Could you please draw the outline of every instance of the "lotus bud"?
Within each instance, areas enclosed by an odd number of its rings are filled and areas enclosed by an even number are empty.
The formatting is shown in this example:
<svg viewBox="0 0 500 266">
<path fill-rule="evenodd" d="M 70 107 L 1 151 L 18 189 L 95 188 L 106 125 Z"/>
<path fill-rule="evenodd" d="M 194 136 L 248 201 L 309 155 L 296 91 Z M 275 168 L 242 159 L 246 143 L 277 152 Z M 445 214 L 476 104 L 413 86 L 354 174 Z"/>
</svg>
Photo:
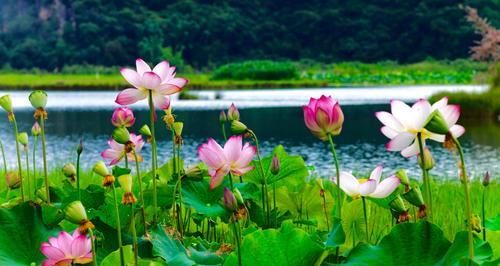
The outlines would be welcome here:
<svg viewBox="0 0 500 266">
<path fill-rule="evenodd" d="M 277 175 L 279 173 L 280 169 L 280 161 L 277 155 L 275 154 L 274 154 L 271 165 L 270 170 L 273 175 Z"/>
<path fill-rule="evenodd" d="M 39 126 L 38 122 L 35 122 L 33 126 L 32 127 L 31 132 L 33 136 L 37 136 L 40 135 L 41 131 L 40 124 Z"/>
<path fill-rule="evenodd" d="M 240 119 L 240 115 L 238 110 L 236 106 L 232 103 L 228 111 L 227 116 L 228 121 L 232 122 L 233 121 L 238 121 Z"/>
<path fill-rule="evenodd" d="M 227 122 L 227 117 L 225 111 L 221 110 L 220 114 L 219 115 L 219 120 L 220 124 L 223 124 Z"/>
<path fill-rule="evenodd" d="M 244 204 L 244 200 L 240 191 L 236 188 L 234 188 L 233 191 L 233 195 L 234 195 L 236 199 L 238 204 Z"/>
<path fill-rule="evenodd" d="M 484 175 L 482 183 L 484 187 L 487 187 L 489 185 L 490 181 L 490 175 L 488 171 L 484 174 Z"/>
<path fill-rule="evenodd" d="M 80 155 L 83 151 L 84 148 L 83 144 L 83 140 L 81 137 L 78 145 L 77 148 L 77 154 Z"/>
<path fill-rule="evenodd" d="M 135 118 L 133 112 L 130 108 L 126 107 L 119 107 L 114 110 L 111 120 L 112 124 L 116 127 L 120 127 L 122 126 L 126 127 L 130 127 L 134 124 L 136 119 Z"/>
<path fill-rule="evenodd" d="M 424 125 L 424 128 L 434 133 L 441 134 L 446 134 L 449 132 L 449 128 L 445 118 L 442 115 L 439 110 L 434 110 L 431 114 L 427 120 Z"/>
<path fill-rule="evenodd" d="M 3 109 L 9 113 L 13 113 L 12 102 L 10 95 L 5 95 L 0 98 L 0 105 Z"/>
<path fill-rule="evenodd" d="M 19 143 L 26 147 L 27 147 L 28 143 L 28 134 L 26 132 L 22 132 L 18 134 L 18 137 Z"/>
<path fill-rule="evenodd" d="M 199 181 L 203 179 L 203 174 L 199 166 L 195 166 L 188 168 L 186 172 L 185 173 L 185 177 L 186 177 L 191 180 L 198 181 Z"/>
<path fill-rule="evenodd" d="M 401 198 L 399 194 L 397 197 L 392 200 L 389 204 L 389 206 L 393 209 L 398 213 L 403 213 L 401 212 L 407 211 L 407 209 L 402 198 Z"/>
<path fill-rule="evenodd" d="M 144 125 L 139 129 L 139 133 L 140 133 L 148 137 L 148 138 L 152 136 L 152 134 L 148 125 L 144 124 L 146 125 Z"/>
<path fill-rule="evenodd" d="M 428 148 L 424 148 L 424 161 L 422 161 L 422 158 L 419 153 L 418 158 L 418 162 L 421 167 L 427 170 L 428 170 L 432 169 L 435 165 L 435 162 L 433 157 L 431 153 Z"/>
<path fill-rule="evenodd" d="M 64 211 L 65 215 L 65 219 L 72 223 L 77 224 L 79 225 L 78 229 L 81 234 L 87 234 L 87 233 L 89 229 L 93 229 L 95 228 L 93 224 L 88 220 L 87 216 L 86 211 L 81 201 L 74 201 L 67 205 Z"/>
<path fill-rule="evenodd" d="M 118 127 L 117 129 L 116 127 L 112 134 L 112 138 L 117 142 L 121 144 L 127 144 L 130 140 L 130 135 L 128 130 L 124 127 Z"/>
<path fill-rule="evenodd" d="M 182 134 L 183 126 L 183 122 L 174 122 L 173 126 L 175 135 L 177 136 L 181 136 Z"/>
<path fill-rule="evenodd" d="M 7 186 L 11 189 L 15 189 L 20 187 L 20 178 L 18 174 L 18 171 L 8 171 L 5 177 Z"/>
<path fill-rule="evenodd" d="M 411 204 L 419 208 L 417 215 L 418 218 L 421 218 L 426 217 L 426 206 L 423 199 L 422 194 L 419 188 L 417 187 L 412 187 L 409 191 L 402 194 L 403 198 L 409 202 Z"/>
<path fill-rule="evenodd" d="M 241 122 L 237 120 L 233 120 L 231 123 L 231 132 L 236 135 L 242 134 L 247 132 L 247 126 Z"/>
<path fill-rule="evenodd" d="M 336 136 L 341 133 L 344 117 L 342 110 L 338 102 L 330 96 L 327 97 L 323 95 L 318 99 L 311 98 L 308 105 L 303 107 L 303 112 L 305 125 L 311 132 L 315 136 L 321 140 L 326 141 L 332 136 Z"/>
<path fill-rule="evenodd" d="M 132 191 L 132 175 L 128 174 L 126 174 L 118 177 L 118 181 L 120 184 L 125 193 L 124 194 L 122 200 L 122 204 L 127 205 L 133 204 L 137 202 L 137 200 L 135 196 Z"/>
<path fill-rule="evenodd" d="M 65 177 L 69 178 L 71 181 L 75 181 L 76 179 L 76 167 L 71 163 L 66 163 L 62 169 L 62 171 Z"/>
<path fill-rule="evenodd" d="M 44 109 L 47 103 L 48 96 L 46 92 L 41 90 L 35 90 L 37 91 L 33 91 L 29 96 L 29 100 L 32 105 L 35 109 L 40 109 L 38 108 Z"/>
<path fill-rule="evenodd" d="M 236 212 L 238 208 L 237 200 L 236 199 L 233 193 L 226 187 L 224 189 L 224 193 L 223 204 L 226 209 L 227 210 L 231 212 Z"/>
</svg>

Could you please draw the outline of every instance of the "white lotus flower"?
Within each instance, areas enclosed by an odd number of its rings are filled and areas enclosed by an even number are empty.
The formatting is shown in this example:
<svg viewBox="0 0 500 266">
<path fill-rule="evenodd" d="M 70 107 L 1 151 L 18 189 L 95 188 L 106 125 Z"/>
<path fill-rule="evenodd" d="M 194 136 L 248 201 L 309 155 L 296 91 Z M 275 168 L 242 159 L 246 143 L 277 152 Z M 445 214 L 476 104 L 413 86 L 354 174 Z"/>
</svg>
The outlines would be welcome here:
<svg viewBox="0 0 500 266">
<path fill-rule="evenodd" d="M 456 124 L 460 116 L 460 105 L 448 105 L 448 97 L 443 97 L 442 99 L 436 102 L 432 105 L 431 110 L 433 113 L 437 109 L 441 115 L 444 119 L 449 132 L 451 134 L 456 138 L 457 138 L 464 134 L 465 130 L 463 126 Z"/>
<path fill-rule="evenodd" d="M 352 174 L 345 172 L 340 172 L 340 188 L 348 195 L 353 198 L 365 197 L 378 198 L 384 198 L 391 194 L 398 186 L 401 181 L 395 175 L 385 179 L 380 183 L 383 167 L 379 165 L 372 171 L 369 179 L 359 179 L 355 178 Z M 334 179 L 333 181 L 335 184 L 336 182 Z"/>
<path fill-rule="evenodd" d="M 391 101 L 391 113 L 385 112 L 378 112 L 374 115 L 385 125 L 381 129 L 382 133 L 391 140 L 386 145 L 387 150 L 392 151 L 401 151 L 401 154 L 405 157 L 411 157 L 419 154 L 419 145 L 416 137 L 418 133 L 421 133 L 423 145 L 425 148 L 425 139 L 431 139 L 442 143 L 445 139 L 445 136 L 428 131 L 424 127 L 426 122 L 435 107 L 436 109 L 443 105 L 441 102 L 433 107 L 427 100 L 421 99 L 410 107 L 402 101 L 396 100 Z"/>
</svg>

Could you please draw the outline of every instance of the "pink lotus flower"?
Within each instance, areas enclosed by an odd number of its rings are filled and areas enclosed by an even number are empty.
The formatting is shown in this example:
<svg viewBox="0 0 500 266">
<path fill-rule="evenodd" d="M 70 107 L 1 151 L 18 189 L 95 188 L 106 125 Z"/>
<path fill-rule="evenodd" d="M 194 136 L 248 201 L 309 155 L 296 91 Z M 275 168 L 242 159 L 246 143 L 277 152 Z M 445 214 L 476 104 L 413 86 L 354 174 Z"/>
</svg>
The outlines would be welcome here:
<svg viewBox="0 0 500 266">
<path fill-rule="evenodd" d="M 135 118 L 133 113 L 131 109 L 127 107 L 119 107 L 114 110 L 111 120 L 112 124 L 116 127 L 122 127 L 120 126 L 130 127 L 134 124 L 136 119 Z"/>
<path fill-rule="evenodd" d="M 419 100 L 411 107 L 401 101 L 397 100 L 391 101 L 391 113 L 385 112 L 378 112 L 374 115 L 385 125 L 381 129 L 382 133 L 391 140 L 386 146 L 387 150 L 392 151 L 401 151 L 401 154 L 405 157 L 411 157 L 416 155 L 420 152 L 418 141 L 416 137 L 418 133 L 421 133 L 423 142 L 422 144 L 425 148 L 425 139 L 432 139 L 439 142 L 443 142 L 445 136 L 428 131 L 424 127 L 427 120 L 432 112 L 432 108 L 428 101 L 422 99 Z"/>
<path fill-rule="evenodd" d="M 78 230 L 75 230 L 72 235 L 71 235 L 64 231 L 59 233 L 58 237 L 49 237 L 48 241 L 41 244 L 40 250 L 47 258 L 42 264 L 42 266 L 58 266 L 78 264 L 86 264 L 92 262 L 92 250 L 91 239 L 85 235 L 81 235 Z"/>
<path fill-rule="evenodd" d="M 199 157 L 209 168 L 209 174 L 211 177 L 210 188 L 213 189 L 219 186 L 223 181 L 225 176 L 230 172 L 237 176 L 240 176 L 249 171 L 253 170 L 254 166 L 247 166 L 252 160 L 257 150 L 248 143 L 243 146 L 242 143 L 242 135 L 239 136 L 231 136 L 223 148 L 213 139 L 209 138 L 208 143 L 203 144 L 198 150 Z"/>
<path fill-rule="evenodd" d="M 114 165 L 120 162 L 122 158 L 123 158 L 127 155 L 128 162 L 135 161 L 134 153 L 131 151 L 127 153 L 126 149 L 126 145 L 120 144 L 111 138 L 108 142 L 110 147 L 102 152 L 101 155 L 105 160 L 111 160 L 110 165 Z M 137 154 L 139 162 L 143 162 L 142 156 L 139 154 L 144 144 L 144 142 L 141 135 L 137 135 L 133 133 L 130 133 L 130 141 L 134 144 Z"/>
<path fill-rule="evenodd" d="M 380 198 L 384 198 L 388 196 L 397 188 L 401 181 L 396 176 L 392 176 L 383 180 L 381 183 L 380 180 L 382 173 L 383 168 L 379 164 L 371 173 L 369 179 L 357 179 L 349 173 L 345 172 L 340 172 L 340 188 L 348 195 L 353 198 L 363 197 Z M 337 180 L 332 179 L 335 184 Z"/>
<path fill-rule="evenodd" d="M 158 64 L 151 70 L 150 66 L 141 59 L 140 58 L 136 60 L 136 71 L 131 69 L 125 68 L 121 68 L 121 75 L 135 88 L 128 88 L 119 93 L 115 101 L 121 105 L 128 105 L 147 98 L 149 93 L 152 92 L 153 103 L 161 109 L 167 109 L 170 104 L 169 95 L 180 92 L 184 86 L 188 83 L 188 80 L 183 78 L 176 78 L 175 67 L 171 67 L 167 61 L 163 61 Z"/>
<path fill-rule="evenodd" d="M 313 135 L 324 141 L 328 140 L 328 135 L 336 136 L 340 134 L 344 120 L 344 116 L 339 104 L 336 100 L 333 100 L 331 96 L 327 97 L 323 95 L 318 99 L 311 98 L 307 106 L 303 106 L 304 118 L 305 123 Z"/>
<path fill-rule="evenodd" d="M 448 97 L 443 97 L 442 99 L 436 102 L 432 105 L 431 110 L 432 111 L 438 110 L 444 119 L 449 131 L 456 139 L 465 133 L 465 129 L 463 126 L 456 124 L 460 116 L 460 105 L 448 105 Z"/>
</svg>

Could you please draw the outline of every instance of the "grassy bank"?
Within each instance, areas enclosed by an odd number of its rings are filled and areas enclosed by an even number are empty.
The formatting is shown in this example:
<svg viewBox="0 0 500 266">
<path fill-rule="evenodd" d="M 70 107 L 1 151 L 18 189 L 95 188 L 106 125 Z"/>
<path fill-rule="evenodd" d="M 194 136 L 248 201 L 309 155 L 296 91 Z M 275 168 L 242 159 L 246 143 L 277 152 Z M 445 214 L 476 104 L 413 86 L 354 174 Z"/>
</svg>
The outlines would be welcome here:
<svg viewBox="0 0 500 266">
<path fill-rule="evenodd" d="M 188 68 L 184 71 L 180 70 L 178 75 L 190 79 L 188 89 L 273 88 L 343 86 L 401 85 L 442 84 L 465 84 L 484 83 L 484 73 L 487 68 L 485 64 L 464 60 L 454 61 L 427 61 L 413 64 L 403 65 L 392 62 L 383 62 L 371 64 L 367 64 L 356 62 L 349 62 L 330 64 L 323 64 L 312 62 L 288 62 L 284 64 L 275 63 L 268 61 L 251 61 L 235 64 L 228 64 L 212 71 L 195 72 Z M 40 71 L 22 71 L 6 70 L 0 71 L 0 89 L 41 89 L 64 90 L 115 90 L 124 88 L 128 85 L 118 72 L 119 67 L 102 69 L 96 67 L 95 73 L 89 73 L 88 68 L 80 73 L 73 71 L 69 73 L 55 73 Z"/>
</svg>

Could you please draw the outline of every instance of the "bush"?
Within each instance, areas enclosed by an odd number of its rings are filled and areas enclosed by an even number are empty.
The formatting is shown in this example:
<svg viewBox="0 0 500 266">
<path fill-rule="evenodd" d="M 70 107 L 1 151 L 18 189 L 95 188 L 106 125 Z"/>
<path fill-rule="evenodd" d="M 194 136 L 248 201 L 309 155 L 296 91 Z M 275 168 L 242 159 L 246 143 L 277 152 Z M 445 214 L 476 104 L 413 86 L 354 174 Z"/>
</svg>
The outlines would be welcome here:
<svg viewBox="0 0 500 266">
<path fill-rule="evenodd" d="M 247 61 L 239 63 L 233 63 L 224 65 L 215 70 L 211 79 L 216 80 L 286 80 L 299 78 L 299 71 L 297 66 L 291 62 L 276 62 L 268 60 L 256 60 L 254 61 Z"/>
</svg>

